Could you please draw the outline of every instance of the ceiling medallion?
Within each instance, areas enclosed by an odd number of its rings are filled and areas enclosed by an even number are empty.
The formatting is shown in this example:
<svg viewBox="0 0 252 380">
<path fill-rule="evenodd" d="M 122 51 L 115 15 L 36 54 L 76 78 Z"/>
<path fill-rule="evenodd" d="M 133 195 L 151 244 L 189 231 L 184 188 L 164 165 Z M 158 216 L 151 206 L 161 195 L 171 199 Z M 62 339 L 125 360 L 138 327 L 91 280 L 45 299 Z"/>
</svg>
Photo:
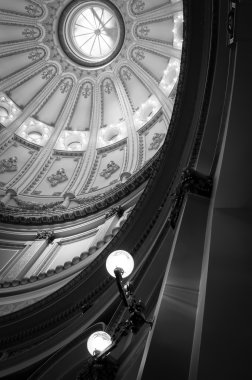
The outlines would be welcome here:
<svg viewBox="0 0 252 380">
<path fill-rule="evenodd" d="M 103 66 L 111 62 L 117 55 L 120 51 L 124 41 L 125 29 L 123 18 L 116 6 L 109 1 L 101 0 L 97 1 L 75 0 L 68 5 L 63 11 L 59 21 L 58 32 L 61 45 L 63 50 L 68 57 L 75 62 L 83 66 L 90 68 L 95 68 Z"/>
</svg>

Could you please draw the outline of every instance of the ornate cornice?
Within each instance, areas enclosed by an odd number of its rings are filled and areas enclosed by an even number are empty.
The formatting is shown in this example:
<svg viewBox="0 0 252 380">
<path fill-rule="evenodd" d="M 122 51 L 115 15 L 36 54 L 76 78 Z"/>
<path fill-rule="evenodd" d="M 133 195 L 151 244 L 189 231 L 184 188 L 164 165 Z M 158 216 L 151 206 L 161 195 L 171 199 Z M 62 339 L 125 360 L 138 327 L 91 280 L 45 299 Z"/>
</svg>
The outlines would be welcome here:
<svg viewBox="0 0 252 380">
<path fill-rule="evenodd" d="M 91 245 L 88 250 L 83 252 L 78 256 L 76 255 L 71 261 L 69 260 L 65 262 L 61 265 L 57 265 L 54 269 L 49 269 L 45 272 L 41 272 L 37 275 L 33 275 L 29 277 L 24 277 L 20 280 L 16 280 L 0 282 L 0 289 L 7 289 L 21 287 L 32 284 L 38 285 L 42 287 L 46 285 L 48 279 L 53 279 L 54 282 L 56 282 L 60 279 L 56 276 L 65 272 L 64 277 L 74 274 L 67 272 L 70 268 L 74 268 L 74 273 L 79 271 L 87 258 L 91 256 L 95 253 L 110 241 L 111 241 L 118 232 L 118 231 L 125 222 L 126 218 L 120 222 L 118 227 L 114 227 L 110 232 L 105 234 L 103 238 L 96 243 L 96 245 Z M 36 240 L 47 239 L 49 244 L 53 241 L 55 237 L 53 230 L 41 230 L 37 232 Z M 119 218 L 123 215 L 124 211 L 121 206 L 117 206 L 110 209 L 106 215 L 105 213 L 105 219 L 108 219 L 116 214 Z M 46 280 L 42 283 L 40 282 Z"/>
<path fill-rule="evenodd" d="M 33 202 L 27 202 L 22 199 L 16 198 L 16 202 L 19 207 L 12 207 L 8 206 L 0 210 L 0 221 L 6 223 L 21 223 L 28 225 L 38 225 L 58 223 L 81 218 L 84 216 L 91 215 L 102 210 L 104 210 L 115 203 L 120 201 L 144 183 L 150 176 L 156 163 L 158 152 L 146 165 L 146 166 L 134 175 L 133 174 L 125 184 L 119 183 L 116 187 L 104 193 L 83 198 L 76 198 L 74 203 L 79 203 L 79 206 L 64 212 L 60 208 L 63 201 L 57 201 L 44 204 Z"/>
</svg>

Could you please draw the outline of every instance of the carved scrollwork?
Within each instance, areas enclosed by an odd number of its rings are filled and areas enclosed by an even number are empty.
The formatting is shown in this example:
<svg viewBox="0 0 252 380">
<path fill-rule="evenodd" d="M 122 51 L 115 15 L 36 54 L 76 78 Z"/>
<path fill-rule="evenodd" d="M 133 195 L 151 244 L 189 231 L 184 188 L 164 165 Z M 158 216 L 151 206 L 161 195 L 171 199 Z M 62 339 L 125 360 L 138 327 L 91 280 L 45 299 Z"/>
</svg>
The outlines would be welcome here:
<svg viewBox="0 0 252 380">
<path fill-rule="evenodd" d="M 164 139 L 165 137 L 165 133 L 155 133 L 153 136 L 152 141 L 148 150 L 156 150 L 160 147 L 161 143 Z"/>
<path fill-rule="evenodd" d="M 49 241 L 47 242 L 52 242 L 54 238 L 54 232 L 51 230 L 41 230 L 37 232 L 36 240 L 41 240 L 45 239 Z"/>
<path fill-rule="evenodd" d="M 113 89 L 113 85 L 111 80 L 106 80 L 103 84 L 103 88 L 105 93 L 110 94 L 112 93 Z"/>
<path fill-rule="evenodd" d="M 68 178 L 65 172 L 64 168 L 60 168 L 62 169 L 57 170 L 56 174 L 53 174 L 47 177 L 47 179 L 50 183 L 52 187 L 53 187 L 59 184 L 60 183 L 64 182 L 68 180 Z"/>
<path fill-rule="evenodd" d="M 123 67 L 125 68 L 121 69 L 121 75 L 123 79 L 123 80 L 128 81 L 132 78 L 132 73 L 127 67 Z"/>
<path fill-rule="evenodd" d="M 61 83 L 60 88 L 60 90 L 62 94 L 66 93 L 70 91 L 73 85 L 73 81 L 71 80 L 65 80 Z"/>
<path fill-rule="evenodd" d="M 116 214 L 117 214 L 118 218 L 122 217 L 124 213 L 124 210 L 121 205 L 113 207 L 105 214 L 105 219 L 108 219 Z"/>
<path fill-rule="evenodd" d="M 141 60 L 145 59 L 145 53 L 144 49 L 140 48 L 135 48 L 135 50 L 134 48 L 132 52 L 133 58 L 134 59 L 135 57 L 136 61 L 143 61 Z"/>
<path fill-rule="evenodd" d="M 133 14 L 138 14 L 143 12 L 145 8 L 145 2 L 141 0 L 133 0 L 131 6 L 131 7 Z"/>
<path fill-rule="evenodd" d="M 44 79 L 48 80 L 52 78 L 56 73 L 56 71 L 55 67 L 49 66 L 45 68 L 45 71 L 44 69 L 41 75 L 42 79 Z"/>
<path fill-rule="evenodd" d="M 0 161 L 0 174 L 4 173 L 5 172 L 9 172 L 16 171 L 17 169 L 17 158 L 18 157 L 14 156 L 7 159 L 4 159 Z"/>
<path fill-rule="evenodd" d="M 114 162 L 115 161 L 111 161 L 107 164 L 107 168 L 103 169 L 103 170 L 100 174 L 100 176 L 104 177 L 106 179 L 110 178 L 112 174 L 116 172 L 116 171 L 121 167 Z"/>
<path fill-rule="evenodd" d="M 136 32 L 138 36 L 143 37 L 147 37 L 150 31 L 149 27 L 146 25 L 141 25 L 138 27 L 137 28 Z"/>
<path fill-rule="evenodd" d="M 30 59 L 34 62 L 40 60 L 42 57 L 43 59 L 44 54 L 44 50 L 42 49 L 36 48 L 30 52 L 28 56 L 28 59 Z"/>
<path fill-rule="evenodd" d="M 42 16 L 43 12 L 43 9 L 37 4 L 31 1 L 29 1 L 30 4 L 26 6 L 25 5 L 25 9 L 28 15 L 32 17 L 38 17 Z"/>
<path fill-rule="evenodd" d="M 92 88 L 91 84 L 87 83 L 83 86 L 82 90 L 82 94 L 85 99 L 86 99 L 90 96 L 92 92 Z"/>
<path fill-rule="evenodd" d="M 38 28 L 34 27 L 27 27 L 23 30 L 22 35 L 23 35 L 25 39 L 35 39 L 39 37 L 40 35 L 40 30 Z"/>
<path fill-rule="evenodd" d="M 103 200 L 106 195 L 106 193 L 100 193 L 100 194 L 92 196 L 91 198 L 91 196 L 87 198 L 79 198 L 79 199 L 77 198 L 76 197 L 75 202 L 81 205 L 86 205 L 90 204 L 94 202 L 98 202 Z"/>
</svg>

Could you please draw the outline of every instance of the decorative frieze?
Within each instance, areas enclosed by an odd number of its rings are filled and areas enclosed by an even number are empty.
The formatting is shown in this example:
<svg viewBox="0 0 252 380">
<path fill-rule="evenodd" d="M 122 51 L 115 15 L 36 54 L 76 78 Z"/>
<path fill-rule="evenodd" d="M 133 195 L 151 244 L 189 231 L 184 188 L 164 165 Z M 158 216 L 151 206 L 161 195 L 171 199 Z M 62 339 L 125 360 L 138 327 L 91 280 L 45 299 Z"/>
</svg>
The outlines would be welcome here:
<svg viewBox="0 0 252 380">
<path fill-rule="evenodd" d="M 99 210 L 106 209 L 125 197 L 135 190 L 149 178 L 155 164 L 157 158 L 155 155 L 155 159 L 150 159 L 143 169 L 140 169 L 137 175 L 132 175 L 125 184 L 119 183 L 113 188 L 108 191 L 100 193 L 96 195 L 82 198 L 77 198 L 73 201 L 79 206 L 75 208 L 68 210 L 67 213 L 58 213 L 59 207 L 62 203 L 62 201 L 54 202 L 47 204 L 30 202 L 26 202 L 16 197 L 15 202 L 20 206 L 17 208 L 15 207 L 6 209 L 2 209 L 0 213 L 0 220 L 4 222 L 10 223 L 35 224 L 42 225 L 46 223 L 60 223 L 71 219 L 71 220 L 95 213 Z M 50 209 L 50 215 L 48 212 Z"/>
<path fill-rule="evenodd" d="M 26 211 L 31 211 L 39 213 L 44 212 L 42 211 L 46 212 L 49 210 L 51 211 L 58 208 L 62 203 L 62 201 L 53 202 L 42 204 L 44 203 L 39 203 L 27 201 L 22 200 L 17 197 L 14 199 L 18 206 L 18 210 L 19 212 Z"/>
</svg>

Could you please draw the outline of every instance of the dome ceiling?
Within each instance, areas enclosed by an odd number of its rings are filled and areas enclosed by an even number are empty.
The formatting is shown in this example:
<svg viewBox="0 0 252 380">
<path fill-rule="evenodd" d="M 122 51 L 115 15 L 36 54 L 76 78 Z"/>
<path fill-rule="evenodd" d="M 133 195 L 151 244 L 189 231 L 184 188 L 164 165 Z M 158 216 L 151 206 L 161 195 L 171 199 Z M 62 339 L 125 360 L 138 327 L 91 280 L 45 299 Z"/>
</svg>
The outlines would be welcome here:
<svg viewBox="0 0 252 380">
<path fill-rule="evenodd" d="M 135 183 L 143 182 L 149 176 L 143 174 L 161 146 L 168 131 L 176 93 L 176 84 L 179 76 L 183 29 L 183 2 L 175 0 L 113 0 L 109 1 L 61 0 L 0 0 L 0 131 L 1 135 L 0 154 L 0 196 L 2 220 L 13 221 L 18 215 L 23 222 L 35 223 L 44 213 L 53 216 L 62 214 L 62 210 L 67 210 L 73 217 L 85 215 L 82 207 L 100 203 L 100 207 L 107 206 L 103 199 L 110 199 L 109 205 L 136 187 Z M 128 182 L 128 192 L 122 192 Z M 57 217 L 53 221 L 63 220 Z"/>
</svg>

